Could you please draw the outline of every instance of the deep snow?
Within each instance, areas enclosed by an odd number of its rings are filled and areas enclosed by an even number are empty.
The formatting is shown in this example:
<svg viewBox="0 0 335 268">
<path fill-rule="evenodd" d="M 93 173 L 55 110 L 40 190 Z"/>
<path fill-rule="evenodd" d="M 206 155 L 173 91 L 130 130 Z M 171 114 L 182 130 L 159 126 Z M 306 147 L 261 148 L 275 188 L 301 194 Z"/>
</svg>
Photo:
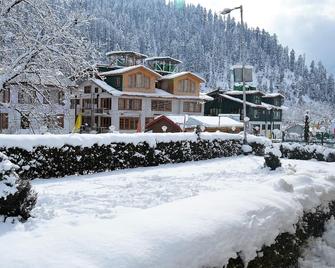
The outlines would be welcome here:
<svg viewBox="0 0 335 268">
<path fill-rule="evenodd" d="M 19 223 L 13 224 L 7 223 L 0 225 L 0 249 L 2 263 L 10 263 L 12 267 L 102 267 L 135 268 L 147 267 L 200 267 L 204 265 L 221 266 L 238 251 L 243 250 L 246 260 L 254 259 L 257 250 L 264 244 L 271 244 L 280 232 L 293 231 L 293 225 L 302 214 L 303 210 L 311 208 L 332 198 L 335 193 L 335 167 L 332 163 L 309 161 L 283 160 L 283 167 L 273 172 L 263 168 L 263 158 L 252 156 L 244 157 L 236 157 L 111 172 L 85 176 L 46 180 L 37 180 L 32 183 L 39 194 L 37 206 L 33 211 L 34 217 L 24 224 Z"/>
<path fill-rule="evenodd" d="M 322 238 L 312 239 L 311 238 L 308 246 L 299 262 L 301 268 L 335 268 L 335 221 L 333 217 L 326 225 L 326 231 Z"/>
</svg>

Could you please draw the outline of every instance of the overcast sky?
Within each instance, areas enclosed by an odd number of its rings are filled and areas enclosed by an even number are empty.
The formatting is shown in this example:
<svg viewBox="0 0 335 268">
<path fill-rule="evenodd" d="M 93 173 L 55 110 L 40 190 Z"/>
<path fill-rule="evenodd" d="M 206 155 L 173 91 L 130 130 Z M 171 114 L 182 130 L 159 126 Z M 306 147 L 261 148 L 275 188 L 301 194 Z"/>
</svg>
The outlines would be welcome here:
<svg viewBox="0 0 335 268">
<path fill-rule="evenodd" d="M 227 7 L 233 7 L 243 4 L 246 22 L 249 26 L 254 27 L 258 26 L 272 33 L 276 33 L 281 44 L 294 48 L 299 53 L 305 53 L 308 60 L 314 59 L 321 60 L 335 75 L 335 0 L 186 0 L 187 3 L 200 4 L 215 11 L 219 11 Z M 239 19 L 239 15 L 238 11 L 234 11 L 235 16 Z"/>
</svg>

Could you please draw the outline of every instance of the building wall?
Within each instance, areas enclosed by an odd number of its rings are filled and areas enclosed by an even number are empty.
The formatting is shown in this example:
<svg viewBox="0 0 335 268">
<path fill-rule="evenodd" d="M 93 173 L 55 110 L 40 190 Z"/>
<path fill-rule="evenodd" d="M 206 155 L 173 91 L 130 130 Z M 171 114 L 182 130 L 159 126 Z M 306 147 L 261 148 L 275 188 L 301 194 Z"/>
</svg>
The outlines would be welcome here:
<svg viewBox="0 0 335 268">
<path fill-rule="evenodd" d="M 111 124 L 115 127 L 115 131 L 118 131 L 124 133 L 132 133 L 137 130 L 120 130 L 120 117 L 128 117 L 139 118 L 141 123 L 141 130 L 144 131 L 146 123 L 146 118 L 153 118 L 160 115 L 181 115 L 186 114 L 199 115 L 203 115 L 204 111 L 204 104 L 201 104 L 201 111 L 193 113 L 185 112 L 184 113 L 183 108 L 184 102 L 188 102 L 192 101 L 197 102 L 198 100 L 187 99 L 183 99 L 150 97 L 128 96 L 125 95 L 121 96 L 113 96 L 106 92 L 102 92 L 101 88 L 99 89 L 99 93 L 95 93 L 89 94 L 84 94 L 82 89 L 86 86 L 91 85 L 93 90 L 98 86 L 91 81 L 87 81 L 81 84 L 77 94 L 75 94 L 80 100 L 80 104 L 78 105 L 76 114 L 82 111 L 81 107 L 83 106 L 83 99 L 94 99 L 98 97 L 97 105 L 94 105 L 93 109 L 93 117 L 92 124 L 96 117 L 107 116 L 111 118 Z M 119 110 L 119 98 L 138 99 L 142 100 L 142 109 L 138 111 L 132 110 Z M 152 111 L 151 106 L 151 100 L 170 100 L 172 103 L 171 107 L 171 111 Z M 95 112 L 95 110 L 101 107 L 101 98 L 111 98 L 112 101 L 111 110 L 107 111 L 104 111 L 104 115 Z M 83 109 L 83 115 L 90 117 L 92 112 L 91 109 Z M 75 111 L 73 108 L 73 114 Z M 95 127 L 99 127 L 99 125 Z"/>
<path fill-rule="evenodd" d="M 155 75 L 154 73 L 149 71 L 142 67 L 139 68 L 134 70 L 126 73 L 123 76 L 123 91 L 128 92 L 135 92 L 150 93 L 154 93 L 156 86 L 156 81 L 159 76 Z M 148 88 L 130 88 L 129 83 L 129 76 L 133 75 L 137 75 L 135 74 L 142 74 L 150 78 L 150 87 Z"/>
<path fill-rule="evenodd" d="M 10 85 L 10 102 L 8 103 L 8 107 L 0 107 L 0 113 L 8 114 L 8 128 L 4 130 L 0 122 L 0 133 L 9 134 L 37 134 L 47 132 L 55 133 L 60 134 L 70 133 L 74 124 L 74 116 L 70 109 L 70 96 L 65 91 L 64 101 L 64 105 L 56 103 L 47 104 L 43 104 L 43 97 L 37 94 L 35 100 L 33 104 L 22 104 L 18 102 L 18 87 L 14 85 Z M 51 115 L 54 116 L 60 115 L 64 115 L 64 128 L 60 128 L 56 127 L 47 129 L 46 125 L 44 118 Z M 29 121 L 30 123 L 29 128 L 23 129 L 21 126 L 21 113 L 29 114 Z M 39 89 L 40 91 L 47 90 L 59 90 L 54 88 L 46 88 L 41 86 Z"/>
</svg>

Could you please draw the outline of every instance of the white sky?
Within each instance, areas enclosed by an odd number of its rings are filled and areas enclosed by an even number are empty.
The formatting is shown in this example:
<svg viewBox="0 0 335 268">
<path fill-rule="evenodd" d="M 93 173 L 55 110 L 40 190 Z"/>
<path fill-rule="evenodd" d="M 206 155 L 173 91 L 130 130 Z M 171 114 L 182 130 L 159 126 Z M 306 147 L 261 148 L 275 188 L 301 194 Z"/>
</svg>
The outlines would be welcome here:
<svg viewBox="0 0 335 268">
<path fill-rule="evenodd" d="M 277 33 L 280 43 L 294 49 L 299 53 L 306 53 L 307 59 L 313 59 L 320 60 L 335 73 L 335 0 L 186 0 L 187 3 L 200 4 L 215 11 L 220 11 L 227 7 L 234 7 L 243 4 L 245 17 L 245 22 L 250 26 L 263 28 L 271 33 Z M 233 11 L 234 16 L 239 20 L 239 11 Z"/>
</svg>

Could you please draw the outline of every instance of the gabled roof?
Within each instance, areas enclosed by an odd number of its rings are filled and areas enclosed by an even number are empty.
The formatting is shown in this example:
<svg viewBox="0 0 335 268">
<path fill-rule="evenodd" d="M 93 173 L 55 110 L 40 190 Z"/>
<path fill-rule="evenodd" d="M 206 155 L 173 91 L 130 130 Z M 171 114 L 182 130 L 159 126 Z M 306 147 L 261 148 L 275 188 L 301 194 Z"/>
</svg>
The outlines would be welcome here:
<svg viewBox="0 0 335 268">
<path fill-rule="evenodd" d="M 179 60 L 168 56 L 158 56 L 156 57 L 150 57 L 145 59 L 146 62 L 151 61 L 168 61 L 175 64 L 180 64 L 183 62 Z"/>
<path fill-rule="evenodd" d="M 164 115 L 159 115 L 161 116 L 158 116 L 152 121 L 148 123 L 145 127 L 146 129 L 160 121 L 162 121 L 162 120 L 169 123 L 175 127 L 175 128 L 181 132 L 182 132 L 182 130 L 180 126 L 168 117 Z"/>
<path fill-rule="evenodd" d="M 210 116 L 189 116 L 189 117 L 186 124 L 187 127 L 191 127 L 199 125 L 202 125 L 206 127 L 212 127 L 216 128 L 221 127 L 243 127 L 243 123 L 240 122 L 232 119 L 228 117 Z"/>
<path fill-rule="evenodd" d="M 190 75 L 196 78 L 202 82 L 204 83 L 207 81 L 205 80 L 201 77 L 191 72 L 178 72 L 180 73 L 175 73 L 166 75 L 161 78 L 160 80 L 164 80 L 173 79 L 183 76 L 188 75 Z"/>
<path fill-rule="evenodd" d="M 269 108 L 279 110 L 283 110 L 280 107 L 271 105 L 269 104 L 264 103 L 260 104 L 256 104 L 251 102 L 246 101 L 246 105 L 254 108 L 258 108 L 265 109 Z M 227 99 L 231 100 L 235 102 L 242 103 L 243 105 L 243 100 L 224 94 L 218 94 L 221 96 Z"/>
<path fill-rule="evenodd" d="M 243 91 L 235 90 L 232 90 L 224 92 L 224 94 L 233 95 L 243 95 Z M 264 93 L 258 90 L 246 90 L 245 93 L 246 91 L 246 95 L 252 95 L 256 94 L 265 95 Z"/>
<path fill-rule="evenodd" d="M 153 74 L 158 78 L 161 78 L 161 75 L 149 68 L 143 65 L 136 65 L 134 66 L 126 67 L 115 70 L 110 71 L 106 72 L 99 73 L 100 76 L 108 76 L 119 75 L 132 71 L 136 69 L 144 69 L 149 72 Z"/>
<path fill-rule="evenodd" d="M 91 81 L 104 90 L 114 96 L 128 96 L 147 97 L 156 98 L 177 99 L 193 100 L 197 101 L 210 100 L 208 96 L 200 95 L 199 97 L 195 96 L 184 96 L 174 95 L 165 91 L 161 89 L 156 88 L 153 93 L 132 92 L 122 91 L 116 89 L 109 85 L 105 82 L 99 79 L 90 79 L 90 81 Z"/>
<path fill-rule="evenodd" d="M 282 94 L 278 92 L 276 93 L 269 93 L 265 94 L 266 95 L 262 97 L 264 98 L 271 98 L 280 97 L 284 98 L 286 97 Z"/>
<path fill-rule="evenodd" d="M 147 55 L 143 54 L 133 51 L 111 51 L 106 53 L 106 56 L 118 56 L 122 55 L 127 54 L 138 57 L 139 58 L 147 58 Z"/>
</svg>

